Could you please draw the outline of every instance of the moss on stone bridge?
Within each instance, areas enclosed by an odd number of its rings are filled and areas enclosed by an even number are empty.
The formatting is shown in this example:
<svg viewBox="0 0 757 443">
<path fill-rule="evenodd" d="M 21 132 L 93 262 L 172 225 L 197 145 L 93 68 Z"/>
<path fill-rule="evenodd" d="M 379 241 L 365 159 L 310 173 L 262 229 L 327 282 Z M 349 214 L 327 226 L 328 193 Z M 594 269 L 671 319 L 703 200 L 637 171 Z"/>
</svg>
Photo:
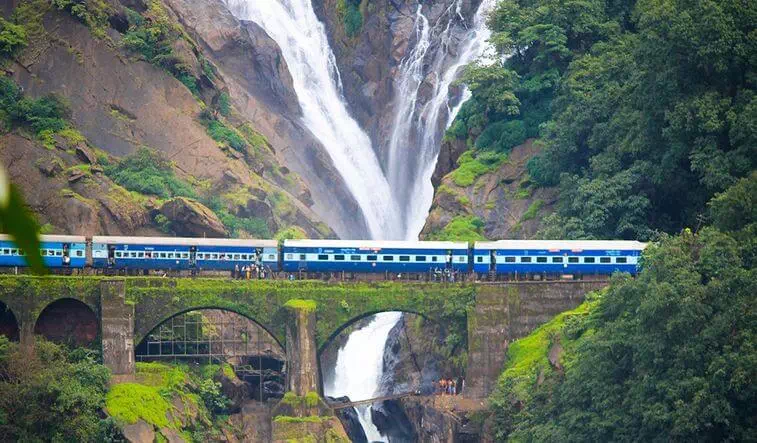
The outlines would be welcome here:
<svg viewBox="0 0 757 443">
<path fill-rule="evenodd" d="M 412 312 L 443 323 L 449 328 L 465 331 L 468 312 L 473 308 L 477 286 L 472 284 L 417 283 L 397 282 L 359 282 L 329 283 L 318 281 L 256 280 L 244 281 L 226 279 L 188 278 L 126 277 L 117 279 L 125 281 L 127 302 L 135 306 L 135 342 L 137 343 L 162 322 L 180 313 L 203 308 L 216 308 L 229 310 L 248 317 L 262 326 L 282 343 L 285 335 L 285 304 L 307 304 L 311 310 L 314 302 L 317 320 L 316 336 L 319 349 L 355 320 L 377 312 L 396 311 Z M 84 301 L 98 313 L 100 281 L 114 278 L 95 276 L 61 277 L 1 276 L 0 281 L 0 299 L 14 311 L 19 310 L 31 313 L 34 319 L 48 303 L 61 298 L 74 298 Z"/>
</svg>

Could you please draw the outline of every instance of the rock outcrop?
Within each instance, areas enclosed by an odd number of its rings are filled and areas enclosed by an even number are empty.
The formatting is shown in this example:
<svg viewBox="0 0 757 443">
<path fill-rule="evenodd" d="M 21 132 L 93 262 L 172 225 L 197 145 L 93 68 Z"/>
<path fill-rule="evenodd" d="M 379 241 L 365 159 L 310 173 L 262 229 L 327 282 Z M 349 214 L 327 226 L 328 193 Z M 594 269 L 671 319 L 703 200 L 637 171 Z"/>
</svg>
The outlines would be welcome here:
<svg viewBox="0 0 757 443">
<path fill-rule="evenodd" d="M 178 197 L 168 201 L 161 206 L 160 211 L 168 220 L 171 224 L 173 230 L 178 236 L 195 237 L 226 237 L 228 234 L 223 224 L 213 212 L 209 208 L 194 200 L 182 197 Z"/>
<path fill-rule="evenodd" d="M 483 223 L 483 236 L 490 239 L 532 238 L 541 227 L 541 218 L 552 211 L 557 195 L 557 190 L 553 188 L 537 188 L 531 185 L 526 166 L 529 159 L 539 152 L 539 147 L 534 144 L 533 140 L 528 140 L 523 144 L 516 147 L 509 153 L 507 160 L 493 170 L 477 177 L 469 186 L 459 186 L 450 172 L 449 163 L 458 161 L 460 149 L 459 141 L 447 146 L 444 163 L 437 164 L 436 177 L 446 174 L 436 188 L 432 207 L 420 237 L 427 238 L 442 230 L 456 217 L 478 217 Z"/>
<path fill-rule="evenodd" d="M 49 231 L 64 234 L 94 235 L 98 234 L 115 235 L 136 233 L 157 234 L 157 230 L 150 227 L 151 218 L 146 208 L 129 193 L 114 183 L 95 165 L 83 164 L 73 151 L 49 150 L 34 139 L 15 133 L 0 136 L 0 161 L 6 168 L 12 181 L 19 187 L 31 209 L 39 215 L 39 221 Z M 71 182 L 70 177 L 78 177 Z"/>
</svg>

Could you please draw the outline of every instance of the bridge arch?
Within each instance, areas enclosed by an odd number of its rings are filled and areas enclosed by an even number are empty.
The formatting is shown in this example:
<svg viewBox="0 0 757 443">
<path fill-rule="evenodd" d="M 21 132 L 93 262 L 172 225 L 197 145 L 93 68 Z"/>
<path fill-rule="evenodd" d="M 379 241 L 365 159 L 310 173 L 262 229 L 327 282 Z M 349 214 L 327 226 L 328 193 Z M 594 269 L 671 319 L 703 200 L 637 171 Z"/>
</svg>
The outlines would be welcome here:
<svg viewBox="0 0 757 443">
<path fill-rule="evenodd" d="M 48 303 L 37 317 L 35 323 L 34 334 L 42 336 L 48 340 L 60 343 L 65 343 L 77 346 L 89 346 L 100 336 L 100 322 L 94 309 L 86 303 L 76 298 L 61 298 Z"/>
<path fill-rule="evenodd" d="M 0 335 L 5 335 L 10 341 L 18 341 L 20 330 L 18 321 L 14 313 L 11 308 L 1 301 L 0 302 Z"/>
<path fill-rule="evenodd" d="M 200 311 L 207 311 L 214 310 L 232 313 L 240 316 L 252 322 L 257 326 L 266 332 L 269 337 L 272 338 L 285 355 L 285 347 L 277 335 L 268 326 L 242 311 L 225 306 L 219 305 L 197 305 L 199 306 L 186 307 L 167 315 L 163 316 L 159 321 L 148 328 L 148 326 L 135 333 L 135 344 L 139 344 L 143 342 L 148 335 L 170 320 L 179 316 L 190 313 Z"/>
<path fill-rule="evenodd" d="M 411 309 L 403 308 L 385 308 L 365 311 L 351 318 L 339 326 L 332 332 L 328 336 L 323 342 L 319 348 L 317 354 L 319 358 L 327 348 L 341 333 L 361 320 L 378 314 L 392 312 L 399 312 L 405 314 L 412 314 L 433 322 L 439 322 L 436 318 L 430 316 L 426 313 Z"/>
</svg>

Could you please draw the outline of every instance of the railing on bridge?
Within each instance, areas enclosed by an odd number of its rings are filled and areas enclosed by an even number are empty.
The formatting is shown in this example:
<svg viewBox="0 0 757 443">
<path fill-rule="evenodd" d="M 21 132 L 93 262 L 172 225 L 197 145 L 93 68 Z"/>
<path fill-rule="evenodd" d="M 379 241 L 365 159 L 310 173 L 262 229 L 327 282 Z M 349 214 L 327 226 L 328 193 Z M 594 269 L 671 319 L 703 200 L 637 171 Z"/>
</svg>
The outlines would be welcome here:
<svg viewBox="0 0 757 443">
<path fill-rule="evenodd" d="M 327 405 L 333 409 L 341 409 L 364 405 L 371 404 L 382 401 L 395 400 L 411 396 L 418 396 L 422 395 L 416 392 L 409 392 L 400 394 L 396 394 L 355 401 L 345 402 L 341 402 L 327 401 Z"/>
</svg>

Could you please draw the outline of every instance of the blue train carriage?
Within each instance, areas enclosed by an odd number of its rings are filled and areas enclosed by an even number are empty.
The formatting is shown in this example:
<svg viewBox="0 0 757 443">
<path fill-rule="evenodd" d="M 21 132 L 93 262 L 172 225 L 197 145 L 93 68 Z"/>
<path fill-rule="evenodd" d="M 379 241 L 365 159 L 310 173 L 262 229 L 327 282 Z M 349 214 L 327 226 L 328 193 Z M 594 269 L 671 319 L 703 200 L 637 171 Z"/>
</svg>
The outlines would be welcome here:
<svg viewBox="0 0 757 443">
<path fill-rule="evenodd" d="M 283 269 L 287 272 L 356 272 L 377 273 L 390 272 L 394 273 L 411 272 L 419 273 L 448 268 L 464 272 L 468 271 L 468 246 L 466 242 L 381 241 L 321 240 L 285 240 L 282 248 L 283 258 Z"/>
<path fill-rule="evenodd" d="M 40 253 L 43 259 L 44 264 L 49 268 L 83 268 L 86 263 L 86 239 L 82 236 L 56 235 L 40 235 Z M 24 267 L 28 266 L 25 256 L 25 252 L 16 245 L 8 235 L 0 234 L 0 266 L 5 267 Z"/>
<path fill-rule="evenodd" d="M 98 268 L 157 270 L 233 270 L 236 264 L 240 266 L 255 264 L 267 267 L 274 271 L 279 270 L 277 244 L 275 240 L 212 239 L 167 237 L 101 237 L 93 237 L 93 265 Z"/>
<path fill-rule="evenodd" d="M 502 240 L 491 242 L 475 242 L 473 254 L 473 268 L 476 273 L 482 274 L 494 271 L 499 274 L 530 273 L 593 274 L 611 274 L 615 272 L 625 272 L 635 275 L 638 271 L 639 261 L 646 244 L 637 241 L 555 240 Z"/>
</svg>

